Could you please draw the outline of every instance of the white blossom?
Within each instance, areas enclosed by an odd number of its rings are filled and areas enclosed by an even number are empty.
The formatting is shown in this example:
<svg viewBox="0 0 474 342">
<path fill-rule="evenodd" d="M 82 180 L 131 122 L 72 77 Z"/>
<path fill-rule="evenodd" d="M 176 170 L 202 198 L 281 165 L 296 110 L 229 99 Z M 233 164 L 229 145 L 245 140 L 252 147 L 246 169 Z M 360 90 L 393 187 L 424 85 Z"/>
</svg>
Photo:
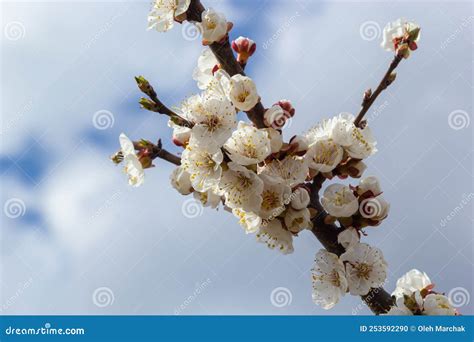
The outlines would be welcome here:
<svg viewBox="0 0 474 342">
<path fill-rule="evenodd" d="M 210 151 L 220 148 L 227 140 L 231 135 L 237 124 L 235 110 L 231 102 L 226 99 L 218 99 L 214 97 L 208 97 L 204 94 L 200 96 L 192 96 L 189 101 L 184 103 L 182 109 L 188 119 L 194 123 L 194 125 L 191 130 L 191 134 L 194 140 L 197 145 Z"/>
<path fill-rule="evenodd" d="M 137 187 L 143 184 L 145 175 L 143 167 L 135 152 L 135 149 L 132 141 L 123 133 L 121 133 L 119 139 L 121 147 L 121 151 L 123 155 L 123 161 L 125 165 L 124 170 L 128 176 L 130 185 Z"/>
<path fill-rule="evenodd" d="M 410 22 L 402 18 L 397 20 L 386 25 L 383 30 L 383 40 L 381 46 L 384 50 L 389 51 L 395 51 L 396 49 L 395 45 L 395 41 L 403 38 L 407 34 L 415 30 L 419 30 L 419 26 L 416 23 Z M 414 40 L 416 43 L 419 39 L 419 32 Z"/>
<path fill-rule="evenodd" d="M 227 33 L 227 23 L 226 19 L 223 14 L 216 12 L 211 7 L 202 12 L 202 22 L 197 24 L 200 29 L 202 33 L 203 40 L 209 43 L 220 41 Z"/>
<path fill-rule="evenodd" d="M 349 290 L 352 295 L 366 295 L 370 289 L 380 287 L 384 282 L 386 278 L 387 268 L 387 264 L 380 249 L 376 248 L 364 243 L 359 243 L 349 249 L 339 257 L 345 263 L 346 273 L 346 277 L 348 281 L 348 286 Z"/>
<path fill-rule="evenodd" d="M 190 180 L 190 176 L 189 173 L 185 171 L 183 166 L 177 166 L 179 167 L 175 168 L 171 174 L 170 179 L 172 185 L 179 193 L 183 195 L 187 195 L 193 192 L 193 188 Z"/>
<path fill-rule="evenodd" d="M 333 138 L 332 137 L 333 123 L 334 119 L 333 118 L 329 119 L 325 119 L 313 127 L 308 130 L 303 136 L 306 140 L 309 146 L 310 145 L 315 143 L 319 140 L 324 139 L 324 140 Z"/>
<path fill-rule="evenodd" d="M 428 287 L 432 283 L 430 279 L 427 274 L 416 269 L 412 269 L 400 278 L 398 279 L 396 284 L 396 288 L 392 294 L 397 297 L 402 297 L 405 295 L 411 296 L 413 293 L 418 292 Z"/>
<path fill-rule="evenodd" d="M 374 176 L 371 176 L 361 179 L 357 190 L 360 195 L 362 195 L 368 191 L 372 192 L 373 196 L 377 196 L 381 194 L 382 192 L 380 184 L 378 178 Z"/>
<path fill-rule="evenodd" d="M 279 179 L 282 182 L 291 187 L 293 187 L 304 182 L 307 176 L 309 171 L 307 161 L 304 157 L 300 157 L 295 155 L 288 155 L 282 160 L 275 159 L 268 163 L 264 166 L 259 168 L 259 173 L 263 175 L 267 175 L 273 178 Z"/>
<path fill-rule="evenodd" d="M 156 0 L 153 5 L 151 10 L 148 16 L 148 29 L 155 29 L 160 32 L 165 32 L 172 28 L 174 24 L 174 18 L 185 13 L 190 5 L 190 0 Z"/>
<path fill-rule="evenodd" d="M 433 315 L 452 316 L 456 314 L 456 310 L 451 304 L 448 297 L 440 294 L 429 294 L 424 298 L 423 307 L 423 315 Z"/>
<path fill-rule="evenodd" d="M 357 199 L 349 187 L 341 184 L 332 184 L 326 188 L 322 197 L 321 198 L 321 203 L 323 207 L 331 216 L 338 217 L 349 217 L 353 215 L 359 209 L 359 204 Z"/>
<path fill-rule="evenodd" d="M 256 173 L 234 162 L 227 163 L 228 169 L 224 171 L 220 182 L 219 187 L 225 198 L 225 204 L 231 208 L 239 208 L 245 211 L 254 212 L 258 211 L 262 202 L 263 181 L 256 175 Z"/>
<path fill-rule="evenodd" d="M 353 228 L 354 227 L 350 227 L 343 230 L 343 231 L 338 234 L 338 243 L 342 245 L 345 249 L 347 249 L 354 246 L 360 242 L 360 237 L 358 232 L 357 229 Z"/>
<path fill-rule="evenodd" d="M 404 298 L 399 296 L 396 300 L 395 305 L 390 308 L 390 310 L 384 315 L 404 316 L 406 316 L 413 315 L 412 311 L 407 308 L 404 303 Z"/>
<path fill-rule="evenodd" d="M 240 120 L 237 130 L 234 131 L 229 139 L 224 146 L 226 150 L 230 153 L 229 157 L 235 162 L 241 165 L 249 165 L 256 164 L 264 160 L 271 152 L 270 140 L 266 131 L 258 129 Z"/>
<path fill-rule="evenodd" d="M 194 69 L 192 77 L 197 83 L 199 89 L 206 90 L 213 79 L 214 78 L 213 71 L 218 62 L 216 58 L 210 48 L 206 47 L 201 53 L 198 59 L 197 67 Z"/>
<path fill-rule="evenodd" d="M 236 108 L 242 111 L 247 111 L 253 108 L 257 104 L 259 100 L 259 96 L 255 85 L 251 78 L 238 74 L 236 74 L 230 78 L 229 92 L 228 96 Z"/>
<path fill-rule="evenodd" d="M 332 138 L 336 144 L 342 145 L 350 157 L 358 159 L 364 159 L 375 153 L 377 150 L 375 146 L 376 142 L 372 135 L 371 131 L 368 125 L 363 128 L 356 127 L 354 124 L 354 115 L 347 113 L 342 113 L 333 119 Z"/>
<path fill-rule="evenodd" d="M 321 139 L 332 139 L 335 144 L 342 146 L 349 156 L 356 159 L 363 159 L 375 153 L 377 150 L 375 146 L 376 142 L 372 135 L 369 127 L 361 128 L 354 126 L 354 116 L 349 113 L 342 113 L 337 116 L 322 122 L 308 131 L 306 135 L 311 145 Z"/>
<path fill-rule="evenodd" d="M 277 249 L 284 254 L 288 254 L 293 252 L 292 234 L 283 228 L 281 223 L 279 219 L 274 219 L 261 226 L 259 230 L 256 235 L 257 241 L 262 243 L 266 243 L 269 248 L 273 249 Z"/>
<path fill-rule="evenodd" d="M 303 230 L 311 227 L 312 225 L 311 221 L 310 212 L 308 208 L 306 208 L 299 210 L 294 209 L 289 207 L 285 213 L 284 220 L 286 226 L 289 231 L 295 234 L 299 233 Z"/>
<path fill-rule="evenodd" d="M 196 200 L 200 201 L 203 206 L 205 207 L 216 208 L 221 202 L 221 197 L 218 193 L 218 189 L 214 188 L 203 192 L 194 191 L 193 195 Z"/>
<path fill-rule="evenodd" d="M 185 147 L 189 141 L 191 136 L 191 128 L 175 124 L 172 120 L 169 120 L 167 125 L 173 129 L 172 140 L 175 145 Z"/>
<path fill-rule="evenodd" d="M 303 187 L 297 187 L 293 192 L 291 196 L 291 200 L 290 204 L 292 208 L 299 210 L 306 208 L 309 205 L 310 201 L 310 196 L 308 191 Z"/>
<path fill-rule="evenodd" d="M 296 153 L 297 152 L 307 151 L 309 147 L 309 139 L 305 136 L 300 135 L 296 135 L 290 139 L 290 145 L 297 147 L 295 149 Z"/>
<path fill-rule="evenodd" d="M 252 212 L 246 212 L 240 209 L 236 208 L 235 208 L 233 209 L 232 210 L 233 214 L 238 218 L 239 218 L 239 223 L 244 229 L 247 234 L 250 233 L 254 233 L 258 231 L 262 223 L 262 218 Z"/>
<path fill-rule="evenodd" d="M 190 175 L 190 179 L 194 189 L 198 191 L 203 192 L 216 187 L 219 183 L 222 172 L 221 164 L 223 159 L 223 155 L 221 151 L 209 152 L 199 148 L 191 142 L 184 151 L 182 155 L 181 162 L 184 168 Z"/>
<path fill-rule="evenodd" d="M 345 275 L 345 270 L 343 264 L 338 257 L 338 256 L 323 249 L 316 254 L 315 264 L 312 270 L 312 281 L 313 291 L 312 296 L 314 303 L 320 305 L 325 309 L 330 309 L 335 306 L 347 291 L 348 285 Z"/>
<path fill-rule="evenodd" d="M 261 195 L 262 199 L 260 210 L 258 212 L 259 216 L 265 219 L 274 218 L 284 211 L 285 207 L 285 203 L 291 195 L 291 188 L 288 186 L 269 176 L 262 175 L 260 178 L 263 180 L 263 190 Z"/>
<path fill-rule="evenodd" d="M 268 133 L 268 136 L 270 140 L 271 153 L 274 153 L 279 152 L 283 144 L 283 139 L 282 135 L 279 131 L 275 129 L 270 127 L 270 128 L 263 129 Z"/>
<path fill-rule="evenodd" d="M 343 157 L 343 150 L 341 146 L 337 144 L 331 139 L 320 139 L 310 146 L 306 154 L 309 161 L 309 167 L 320 172 L 329 172 L 338 166 L 341 161 Z"/>
</svg>

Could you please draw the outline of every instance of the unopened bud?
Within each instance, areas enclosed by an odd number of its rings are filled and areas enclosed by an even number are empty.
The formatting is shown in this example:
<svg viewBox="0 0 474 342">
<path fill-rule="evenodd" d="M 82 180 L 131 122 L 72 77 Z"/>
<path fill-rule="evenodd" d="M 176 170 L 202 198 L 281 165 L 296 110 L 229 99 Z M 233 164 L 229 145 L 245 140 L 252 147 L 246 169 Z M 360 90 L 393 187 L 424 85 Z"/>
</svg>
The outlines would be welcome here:
<svg viewBox="0 0 474 342">
<path fill-rule="evenodd" d="M 143 108 L 147 110 L 153 111 L 154 112 L 158 112 L 157 104 L 150 100 L 145 98 L 141 98 L 139 101 L 139 103 L 141 106 Z"/>
<path fill-rule="evenodd" d="M 154 90 L 147 80 L 142 76 L 136 76 L 135 79 L 140 90 L 144 93 L 150 97 L 152 97 L 156 96 L 156 94 Z"/>
<path fill-rule="evenodd" d="M 250 56 L 254 55 L 253 54 L 256 50 L 256 45 L 254 41 L 248 38 L 240 36 L 240 37 L 233 41 L 232 42 L 232 46 L 233 50 L 237 53 L 237 61 L 242 64 L 245 64 Z"/>
<path fill-rule="evenodd" d="M 289 116 L 293 117 L 295 113 L 295 110 L 290 101 L 285 99 L 283 99 L 277 102 L 277 103 Z"/>
</svg>

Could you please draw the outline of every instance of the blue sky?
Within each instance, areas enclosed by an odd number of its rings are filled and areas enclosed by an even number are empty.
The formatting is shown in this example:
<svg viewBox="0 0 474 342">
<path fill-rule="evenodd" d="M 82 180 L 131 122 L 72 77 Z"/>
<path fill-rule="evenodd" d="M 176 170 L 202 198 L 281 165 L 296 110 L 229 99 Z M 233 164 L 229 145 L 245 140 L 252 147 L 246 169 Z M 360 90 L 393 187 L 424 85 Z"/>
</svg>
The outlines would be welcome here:
<svg viewBox="0 0 474 342">
<path fill-rule="evenodd" d="M 334 309 L 326 312 L 311 303 L 310 269 L 319 244 L 308 231 L 295 240 L 295 254 L 282 257 L 243 233 L 231 214 L 205 209 L 191 220 L 181 213 L 187 199 L 172 190 L 168 180 L 172 167 L 160 161 L 147 174 L 145 187 L 130 190 L 120 169 L 107 160 L 118 147 L 118 135 L 123 131 L 133 138 L 163 139 L 165 146 L 174 151 L 165 118 L 141 110 L 137 103 L 140 95 L 132 77 L 141 74 L 150 80 L 165 103 L 175 105 L 198 90 L 190 77 L 201 49 L 199 40 L 184 40 L 181 25 L 166 34 L 145 31 L 149 2 L 2 2 L 1 79 L 2 129 L 0 151 L 1 207 L 17 198 L 24 206 L 20 216 L 1 214 L 1 308 L 5 314 L 172 314 L 191 296 L 181 314 L 368 314 L 358 298 L 348 296 Z M 386 288 L 391 291 L 397 278 L 413 267 L 426 271 L 441 291 L 447 292 L 459 286 L 472 293 L 472 126 L 454 130 L 449 120 L 451 112 L 472 120 L 472 8 L 469 3 L 396 2 L 234 1 L 203 2 L 223 12 L 235 25 L 230 36 L 246 35 L 257 41 L 258 49 L 248 66 L 248 73 L 255 81 L 265 106 L 284 98 L 292 100 L 297 114 L 285 131 L 286 138 L 304 131 L 320 120 L 343 111 L 357 112 L 364 89 L 376 86 L 392 57 L 378 46 L 384 24 L 401 16 L 417 21 L 423 29 L 418 51 L 399 67 L 397 80 L 380 98 L 368 115 L 380 152 L 368 160 L 366 175 L 377 175 L 392 206 L 389 218 L 379 227 L 368 230 L 367 242 L 381 248 L 391 268 Z M 287 287 L 292 293 L 292 304 L 278 309 L 270 303 L 270 293 L 277 287 Z M 114 303 L 100 308 L 91 300 L 95 289 L 106 286 L 113 292 Z M 96 129 L 93 118 L 98 111 L 107 111 L 114 122 L 105 129 Z M 466 314 L 472 311 L 472 302 L 459 309 Z M 361 33 L 361 28 L 369 25 L 375 33 Z M 195 297 L 194 292 L 205 282 L 205 289 Z"/>
</svg>

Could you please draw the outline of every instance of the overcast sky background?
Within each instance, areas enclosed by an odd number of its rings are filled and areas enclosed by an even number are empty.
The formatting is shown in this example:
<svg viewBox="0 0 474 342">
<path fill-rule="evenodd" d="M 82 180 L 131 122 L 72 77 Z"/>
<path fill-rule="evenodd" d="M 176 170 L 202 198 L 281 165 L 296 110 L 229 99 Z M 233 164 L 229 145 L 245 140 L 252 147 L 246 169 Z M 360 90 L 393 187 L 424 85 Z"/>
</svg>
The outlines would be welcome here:
<svg viewBox="0 0 474 342">
<path fill-rule="evenodd" d="M 191 76 L 201 49 L 200 42 L 177 24 L 168 34 L 146 31 L 149 2 L 35 2 L 1 2 L 1 143 L 0 147 L 1 215 L 1 285 L 0 308 L 3 314 L 316 314 L 369 314 L 357 297 L 346 296 L 333 310 L 326 311 L 312 304 L 310 271 L 319 244 L 309 231 L 295 239 L 295 253 L 284 256 L 255 242 L 255 236 L 245 235 L 232 215 L 207 209 L 190 212 L 189 201 L 171 188 L 168 178 L 173 166 L 157 159 L 155 169 L 146 171 L 146 184 L 138 189 L 128 187 L 125 174 L 107 159 L 118 147 L 118 135 L 124 131 L 130 138 L 163 139 L 166 147 L 175 152 L 165 118 L 140 109 L 137 103 L 140 95 L 132 77 L 141 74 L 151 81 L 165 104 L 174 105 L 198 90 Z M 297 114 L 285 132 L 286 139 L 341 111 L 357 112 L 364 89 L 376 86 L 393 56 L 379 47 L 381 30 L 387 22 L 403 16 L 422 25 L 419 49 L 399 66 L 397 81 L 381 95 L 368 115 L 380 152 L 368 160 L 366 174 L 380 177 L 386 198 L 391 204 L 391 213 L 380 227 L 368 229 L 365 241 L 382 249 L 390 267 L 386 289 L 392 292 L 397 278 L 414 267 L 427 272 L 439 291 L 459 293 L 467 298 L 459 309 L 464 314 L 472 313 L 473 256 L 472 89 L 472 48 L 473 10 L 470 2 L 361 2 L 270 1 L 204 1 L 235 23 L 230 37 L 249 36 L 257 42 L 257 51 L 247 66 L 266 107 L 283 98 L 292 100 Z M 292 296 L 283 308 L 272 305 L 271 294 L 277 287 L 285 287 Z"/>
</svg>

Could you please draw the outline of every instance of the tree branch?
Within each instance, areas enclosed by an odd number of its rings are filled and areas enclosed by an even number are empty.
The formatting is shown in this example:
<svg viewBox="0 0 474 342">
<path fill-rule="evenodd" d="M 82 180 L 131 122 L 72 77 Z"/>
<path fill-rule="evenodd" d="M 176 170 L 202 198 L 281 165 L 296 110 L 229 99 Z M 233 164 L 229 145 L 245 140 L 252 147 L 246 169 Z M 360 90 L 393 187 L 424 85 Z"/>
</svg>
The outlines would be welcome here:
<svg viewBox="0 0 474 342">
<path fill-rule="evenodd" d="M 346 250 L 337 241 L 337 236 L 343 229 L 333 224 L 329 224 L 325 222 L 326 218 L 328 214 L 322 207 L 319 200 L 319 192 L 325 179 L 322 175 L 317 175 L 311 184 L 311 206 L 318 211 L 316 217 L 312 219 L 313 225 L 312 232 L 325 248 L 330 252 L 340 255 Z M 245 75 L 243 68 L 237 61 L 233 52 L 227 35 L 221 42 L 215 42 L 210 45 L 211 49 L 223 70 L 224 70 L 231 76 L 238 74 Z M 394 303 L 392 297 L 382 288 L 373 288 L 362 299 L 375 314 L 386 313 Z M 384 77 L 374 93 L 365 101 L 354 123 L 358 126 L 366 113 L 379 94 L 390 84 L 393 79 L 389 82 L 390 75 L 402 59 L 396 55 Z M 250 120 L 259 128 L 265 128 L 266 126 L 263 121 L 265 109 L 260 100 L 255 107 L 246 113 Z M 197 22 L 201 22 L 201 14 L 205 9 L 199 0 L 192 0 L 187 12 L 187 20 Z"/>
<path fill-rule="evenodd" d="M 224 70 L 231 76 L 238 74 L 246 75 L 241 65 L 237 61 L 231 47 L 228 35 L 220 42 L 214 42 L 209 46 L 223 70 Z M 265 109 L 260 100 L 252 109 L 246 112 L 248 117 L 254 124 L 258 128 L 267 128 L 263 121 Z M 191 0 L 191 2 L 187 12 L 187 19 L 190 21 L 201 22 L 201 14 L 205 9 L 199 0 Z"/>
<path fill-rule="evenodd" d="M 171 120 L 178 125 L 193 128 L 193 123 L 183 118 L 170 109 L 165 105 L 161 101 L 158 97 L 154 89 L 146 79 L 142 75 L 134 78 L 135 79 L 140 90 L 151 99 L 141 98 L 139 102 L 142 107 L 148 110 L 169 116 Z"/>
<path fill-rule="evenodd" d="M 360 125 L 364 116 L 379 95 L 384 90 L 393 82 L 395 78 L 395 74 L 392 74 L 396 68 L 403 58 L 402 56 L 397 54 L 392 61 L 388 69 L 373 94 L 370 89 L 366 92 L 364 98 L 361 109 L 354 121 L 355 127 L 360 127 Z"/>
<path fill-rule="evenodd" d="M 311 199 L 310 206 L 317 210 L 317 215 L 312 219 L 313 225 L 312 232 L 321 243 L 326 250 L 339 256 L 346 251 L 344 247 L 338 243 L 337 236 L 343 229 L 334 224 L 329 224 L 325 221 L 328 214 L 323 208 L 319 199 L 319 192 L 325 179 L 321 174 L 318 174 L 310 185 L 311 193 Z M 394 305 L 394 301 L 390 294 L 381 287 L 379 288 L 372 288 L 367 295 L 361 296 L 362 300 L 366 303 L 373 313 L 378 314 L 389 312 L 390 307 Z"/>
<path fill-rule="evenodd" d="M 181 165 L 181 158 L 168 151 L 167 150 L 162 148 L 162 144 L 161 139 L 159 139 L 157 145 L 154 145 L 153 150 L 152 159 L 159 158 L 160 158 L 178 166 Z"/>
</svg>

